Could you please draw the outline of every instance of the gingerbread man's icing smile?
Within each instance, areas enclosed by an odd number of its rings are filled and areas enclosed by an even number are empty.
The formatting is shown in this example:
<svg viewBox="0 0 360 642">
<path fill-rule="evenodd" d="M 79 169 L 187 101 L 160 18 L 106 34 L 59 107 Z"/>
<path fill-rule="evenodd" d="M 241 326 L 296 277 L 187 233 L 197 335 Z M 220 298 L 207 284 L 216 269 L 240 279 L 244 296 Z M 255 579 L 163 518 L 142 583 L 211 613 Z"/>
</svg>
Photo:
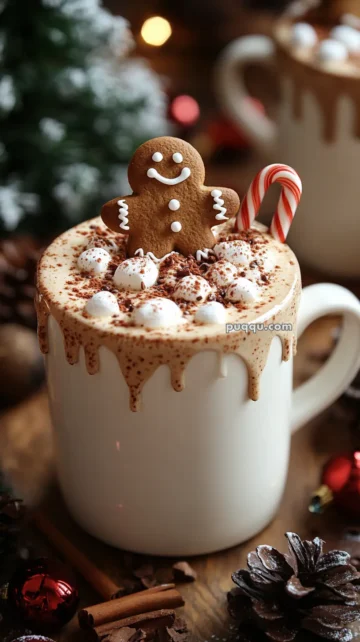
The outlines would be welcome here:
<svg viewBox="0 0 360 642">
<path fill-rule="evenodd" d="M 133 192 L 132 196 L 118 197 L 103 206 L 101 214 L 104 221 L 112 230 L 129 235 L 127 250 L 129 256 L 141 253 L 151 253 L 159 259 L 175 249 L 185 255 L 194 254 L 199 250 L 210 249 L 214 246 L 216 240 L 210 228 L 233 217 L 239 209 L 239 197 L 234 191 L 226 188 L 213 188 L 204 186 L 205 170 L 201 157 L 190 144 L 180 139 L 169 137 L 162 137 L 145 142 L 135 153 L 129 165 L 128 176 Z"/>
<path fill-rule="evenodd" d="M 187 179 L 191 175 L 191 171 L 189 167 L 184 167 L 178 176 L 174 178 L 168 178 L 163 176 L 154 168 L 149 168 L 147 172 L 147 177 L 154 178 L 160 182 L 167 185 L 175 185 L 180 183 Z M 181 153 L 175 152 L 172 156 L 172 160 L 176 163 L 180 163 L 183 161 L 183 157 Z M 152 160 L 156 162 L 160 162 L 163 160 L 163 156 L 161 152 L 155 152 L 152 157 Z"/>
</svg>

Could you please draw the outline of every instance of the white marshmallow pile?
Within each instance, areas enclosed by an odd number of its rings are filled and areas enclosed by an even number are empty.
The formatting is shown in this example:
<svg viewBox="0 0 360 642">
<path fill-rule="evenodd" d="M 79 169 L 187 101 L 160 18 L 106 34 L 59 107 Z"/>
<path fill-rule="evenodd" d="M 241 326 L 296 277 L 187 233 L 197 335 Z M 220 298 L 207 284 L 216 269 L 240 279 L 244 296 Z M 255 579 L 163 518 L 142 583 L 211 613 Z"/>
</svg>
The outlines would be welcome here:
<svg viewBox="0 0 360 642">
<path fill-rule="evenodd" d="M 206 324 L 220 324 L 225 322 L 226 316 L 226 311 L 224 307 L 221 303 L 215 301 L 211 301 L 201 306 L 197 311 L 194 318 L 197 323 Z"/>
<path fill-rule="evenodd" d="M 192 302 L 200 302 L 205 300 L 212 291 L 212 289 L 208 282 L 202 277 L 194 275 L 188 275 L 190 276 L 183 277 L 177 284 L 174 290 L 174 298 Z"/>
<path fill-rule="evenodd" d="M 255 301 L 257 299 L 259 292 L 257 285 L 248 279 L 244 277 L 236 278 L 233 283 L 229 286 L 226 292 L 226 299 L 227 299 L 233 302 L 240 302 L 247 303 Z"/>
<path fill-rule="evenodd" d="M 319 61 L 324 63 L 333 62 L 342 62 L 346 60 L 348 56 L 348 52 L 346 48 L 342 43 L 332 39 L 324 39 L 320 44 L 317 54 Z"/>
<path fill-rule="evenodd" d="M 314 28 L 310 24 L 306 23 L 297 23 L 293 25 L 291 37 L 292 45 L 297 48 L 312 48 L 317 44 L 318 40 L 317 34 Z"/>
<path fill-rule="evenodd" d="M 176 325 L 182 321 L 182 313 L 179 307 L 173 301 L 163 298 L 155 298 L 145 302 L 135 309 L 133 315 L 133 320 L 137 326 L 143 326 L 149 328 L 153 328 L 168 327 Z"/>
<path fill-rule="evenodd" d="M 339 25 L 334 27 L 330 33 L 330 38 L 336 41 L 341 43 L 346 49 L 348 53 L 360 53 L 360 32 L 352 27 L 347 25 Z"/>
<path fill-rule="evenodd" d="M 117 268 L 113 277 L 114 282 L 117 288 L 122 289 L 134 290 L 136 291 L 151 287 L 156 283 L 158 276 L 158 267 L 150 258 L 142 257 L 135 257 L 123 261 Z"/>
<path fill-rule="evenodd" d="M 221 287 L 226 287 L 233 281 L 237 274 L 237 268 L 233 264 L 228 261 L 222 259 L 217 262 L 211 265 L 206 274 L 206 277 L 212 281 L 216 286 Z"/>
<path fill-rule="evenodd" d="M 116 297 L 113 293 L 106 291 L 100 291 L 95 294 L 90 298 L 86 304 L 85 309 L 88 314 L 94 317 L 100 318 L 105 317 L 111 316 L 119 313 L 119 306 Z"/>
<path fill-rule="evenodd" d="M 102 248 L 94 247 L 86 250 L 79 256 L 77 264 L 80 271 L 90 273 L 97 275 L 104 273 L 107 269 L 111 258 L 109 252 Z"/>
<path fill-rule="evenodd" d="M 318 43 L 319 45 L 316 52 L 316 56 L 319 62 L 326 63 L 345 62 L 350 54 L 360 54 L 360 31 L 350 24 L 342 24 L 334 27 L 331 31 L 328 38 L 319 43 L 316 31 L 311 24 L 298 22 L 293 25 L 291 33 L 291 43 L 295 49 L 313 49 Z"/>
<path fill-rule="evenodd" d="M 247 266 L 253 258 L 252 253 L 250 246 L 247 242 L 240 240 L 236 240 L 232 241 L 228 241 L 219 243 L 214 247 L 214 251 L 218 259 L 224 259 L 236 266 Z"/>
</svg>

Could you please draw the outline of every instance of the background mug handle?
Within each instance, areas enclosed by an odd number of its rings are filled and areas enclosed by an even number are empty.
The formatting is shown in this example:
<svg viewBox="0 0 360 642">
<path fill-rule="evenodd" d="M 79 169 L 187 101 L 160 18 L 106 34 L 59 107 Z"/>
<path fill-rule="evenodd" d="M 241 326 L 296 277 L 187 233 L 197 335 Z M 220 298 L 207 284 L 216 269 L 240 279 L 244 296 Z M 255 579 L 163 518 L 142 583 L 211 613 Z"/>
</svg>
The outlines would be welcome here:
<svg viewBox="0 0 360 642">
<path fill-rule="evenodd" d="M 239 38 L 230 43 L 222 52 L 216 62 L 214 84 L 219 105 L 227 116 L 245 132 L 254 146 L 264 155 L 269 158 L 273 158 L 276 150 L 277 126 L 274 121 L 254 108 L 250 100 L 250 96 L 244 84 L 244 70 L 249 64 L 259 62 L 267 66 L 274 66 L 274 44 L 268 36 L 254 35 Z"/>
<path fill-rule="evenodd" d="M 329 314 L 343 314 L 343 323 L 340 337 L 332 354 L 318 372 L 294 391 L 293 395 L 291 427 L 293 433 L 308 421 L 327 407 L 344 392 L 356 375 L 360 367 L 360 303 L 356 296 L 342 286 L 329 283 L 310 285 L 302 291 L 298 321 L 298 335 L 300 336 L 307 326 L 319 317 Z"/>
</svg>

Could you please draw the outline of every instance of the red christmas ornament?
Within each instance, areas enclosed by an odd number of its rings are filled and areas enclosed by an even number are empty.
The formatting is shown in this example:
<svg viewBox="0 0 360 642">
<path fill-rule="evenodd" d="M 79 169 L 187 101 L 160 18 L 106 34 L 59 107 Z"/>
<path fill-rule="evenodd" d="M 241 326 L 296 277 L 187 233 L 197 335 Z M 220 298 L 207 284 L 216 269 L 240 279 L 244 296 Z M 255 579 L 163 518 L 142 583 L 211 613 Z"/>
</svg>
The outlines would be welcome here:
<svg viewBox="0 0 360 642">
<path fill-rule="evenodd" d="M 15 573 L 10 581 L 8 589 L 8 598 L 9 604 L 27 624 L 36 630 L 46 630 L 63 626 L 72 618 L 76 611 L 78 603 L 78 592 L 73 574 L 65 565 L 58 561 L 42 558 L 32 561 L 28 561 L 22 564 Z"/>
<path fill-rule="evenodd" d="M 324 468 L 322 478 L 322 486 L 313 494 L 309 508 L 311 512 L 317 513 L 321 513 L 327 505 L 333 502 L 337 507 L 353 517 L 360 517 L 360 451 L 355 451 L 352 453 L 344 454 L 331 458 Z"/>
</svg>

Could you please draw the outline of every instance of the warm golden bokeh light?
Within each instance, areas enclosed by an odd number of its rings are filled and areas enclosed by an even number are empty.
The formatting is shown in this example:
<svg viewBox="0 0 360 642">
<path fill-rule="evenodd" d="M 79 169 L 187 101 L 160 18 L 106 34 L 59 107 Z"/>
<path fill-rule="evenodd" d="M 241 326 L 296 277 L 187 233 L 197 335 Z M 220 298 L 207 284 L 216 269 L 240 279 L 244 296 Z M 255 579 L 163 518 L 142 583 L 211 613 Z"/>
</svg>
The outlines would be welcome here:
<svg viewBox="0 0 360 642">
<path fill-rule="evenodd" d="M 154 46 L 161 46 L 168 40 L 172 33 L 171 25 L 167 20 L 159 16 L 153 16 L 145 21 L 141 29 L 141 35 L 144 41 L 148 44 Z"/>
</svg>

